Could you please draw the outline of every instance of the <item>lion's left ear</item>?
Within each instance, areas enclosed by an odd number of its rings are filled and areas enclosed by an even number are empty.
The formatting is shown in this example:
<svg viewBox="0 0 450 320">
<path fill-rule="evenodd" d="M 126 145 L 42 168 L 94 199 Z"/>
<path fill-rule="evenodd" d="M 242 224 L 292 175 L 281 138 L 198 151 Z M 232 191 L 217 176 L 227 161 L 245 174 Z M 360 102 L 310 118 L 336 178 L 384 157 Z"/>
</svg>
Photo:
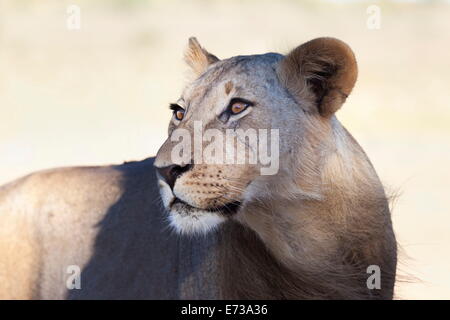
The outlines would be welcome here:
<svg viewBox="0 0 450 320">
<path fill-rule="evenodd" d="M 349 46 L 340 40 L 332 38 L 317 38 L 299 46 L 282 59 L 277 68 L 278 77 L 282 83 L 294 97 L 298 97 L 302 99 L 306 99 L 312 102 L 314 106 L 322 116 L 328 117 L 335 113 L 342 105 L 353 88 L 357 78 L 357 65 L 355 57 Z"/>
<path fill-rule="evenodd" d="M 210 65 L 220 60 L 216 56 L 208 52 L 206 49 L 202 48 L 200 44 L 194 36 L 189 39 L 188 47 L 185 53 L 184 59 L 194 72 L 196 76 L 200 76 L 201 74 L 205 72 L 209 65 Z"/>
</svg>

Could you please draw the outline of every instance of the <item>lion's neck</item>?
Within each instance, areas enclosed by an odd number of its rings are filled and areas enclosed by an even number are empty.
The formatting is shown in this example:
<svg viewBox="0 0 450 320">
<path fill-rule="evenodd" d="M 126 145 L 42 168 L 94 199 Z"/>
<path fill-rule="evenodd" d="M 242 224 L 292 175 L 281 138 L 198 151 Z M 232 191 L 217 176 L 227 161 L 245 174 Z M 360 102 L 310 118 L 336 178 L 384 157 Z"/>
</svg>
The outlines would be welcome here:
<svg viewBox="0 0 450 320">
<path fill-rule="evenodd" d="M 315 159 L 316 166 L 300 173 L 286 189 L 295 190 L 290 192 L 288 197 L 283 196 L 288 192 L 283 190 L 283 186 L 270 186 L 274 193 L 265 199 L 259 199 L 253 203 L 249 203 L 238 218 L 240 222 L 256 232 L 275 257 L 290 269 L 295 270 L 302 267 L 306 259 L 308 266 L 320 266 L 337 252 L 339 244 L 339 237 L 337 233 L 341 228 L 345 228 L 346 222 L 359 210 L 357 202 L 361 200 L 361 193 L 365 193 L 365 197 L 371 197 L 374 192 L 383 197 L 382 189 L 374 171 L 363 152 L 340 125 L 336 123 L 333 133 L 331 146 L 338 146 L 328 149 L 323 145 L 324 152 L 320 159 Z"/>
<path fill-rule="evenodd" d="M 266 201 L 258 199 L 258 202 L 248 204 L 243 213 L 239 215 L 238 220 L 254 232 L 268 252 L 265 256 L 263 249 L 257 258 L 262 261 L 253 261 L 247 257 L 238 256 L 249 264 L 254 263 L 254 268 L 266 273 L 265 277 L 291 288 L 298 296 L 302 294 L 295 288 L 299 285 L 308 288 L 309 292 L 318 292 L 311 294 L 310 298 L 319 298 L 325 292 L 334 290 L 329 284 L 341 289 L 342 296 L 359 296 L 361 290 L 365 292 L 360 286 L 363 269 L 353 265 L 366 266 L 369 261 L 381 264 L 383 259 L 384 245 L 379 238 L 390 226 L 389 211 L 383 189 L 374 171 L 362 150 L 352 139 L 346 132 L 342 130 L 336 138 L 341 140 L 333 144 L 341 147 L 327 153 L 322 160 L 317 183 L 319 188 L 312 188 L 320 191 L 313 198 L 300 192 L 291 194 L 289 199 L 284 198 L 276 199 L 272 197 Z M 256 240 L 252 242 L 247 239 L 245 244 L 237 244 L 238 248 L 253 246 L 257 247 Z M 375 252 L 366 254 L 368 239 L 372 239 Z M 283 273 L 276 275 L 270 274 L 280 267 Z M 358 282 L 356 292 L 352 292 L 355 288 L 351 281 Z M 361 243 L 361 248 L 353 248 Z M 354 279 L 350 279 L 352 274 L 356 274 Z M 253 250 L 247 250 L 250 255 Z M 346 275 L 348 279 L 342 282 Z M 267 265 L 271 266 L 264 271 Z M 355 256 L 358 260 L 353 262 Z M 272 263 L 267 262 L 272 259 Z"/>
</svg>

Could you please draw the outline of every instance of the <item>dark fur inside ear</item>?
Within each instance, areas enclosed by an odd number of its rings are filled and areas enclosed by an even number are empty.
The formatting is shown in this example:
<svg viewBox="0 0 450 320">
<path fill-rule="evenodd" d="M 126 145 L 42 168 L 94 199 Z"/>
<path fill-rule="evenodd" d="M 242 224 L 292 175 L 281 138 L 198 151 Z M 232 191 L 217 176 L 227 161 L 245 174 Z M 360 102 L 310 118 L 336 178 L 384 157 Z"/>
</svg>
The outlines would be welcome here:
<svg viewBox="0 0 450 320">
<path fill-rule="evenodd" d="M 319 38 L 308 42 L 296 48 L 281 61 L 277 69 L 280 80 L 283 84 L 294 97 L 311 102 L 316 110 L 322 115 L 326 117 L 335 113 L 345 101 L 347 97 L 350 93 L 356 81 L 357 75 L 357 67 L 356 60 L 352 51 L 346 44 L 339 40 L 331 38 Z"/>
<path fill-rule="evenodd" d="M 195 37 L 189 38 L 188 47 L 185 53 L 184 59 L 194 72 L 196 76 L 200 76 L 204 72 L 205 72 L 209 65 L 210 65 L 220 60 L 216 56 L 210 53 L 205 49 L 203 48 Z"/>
<path fill-rule="evenodd" d="M 317 71 L 314 75 L 307 79 L 309 86 L 314 94 L 315 99 L 315 103 L 318 108 L 320 113 L 323 113 L 322 106 L 323 99 L 328 91 L 328 84 L 326 80 L 331 78 L 337 71 L 337 67 L 329 63 L 323 63 L 325 64 L 321 67 L 321 71 Z"/>
</svg>

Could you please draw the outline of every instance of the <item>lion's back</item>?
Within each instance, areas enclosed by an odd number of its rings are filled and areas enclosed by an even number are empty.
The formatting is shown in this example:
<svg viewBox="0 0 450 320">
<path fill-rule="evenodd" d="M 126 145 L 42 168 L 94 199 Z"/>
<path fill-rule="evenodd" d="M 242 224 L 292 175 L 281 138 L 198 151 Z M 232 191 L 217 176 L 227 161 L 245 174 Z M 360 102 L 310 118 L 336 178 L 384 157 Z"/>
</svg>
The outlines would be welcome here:
<svg viewBox="0 0 450 320">
<path fill-rule="evenodd" d="M 84 261 L 89 253 L 87 249 L 91 247 L 95 232 L 92 226 L 97 223 L 102 213 L 120 192 L 115 171 L 96 168 L 63 168 L 37 172 L 0 187 L 0 284 L 0 299 L 24 299 L 44 297 L 57 298 L 63 293 L 65 287 L 55 291 L 55 281 L 62 281 L 63 272 L 59 269 L 63 261 L 78 260 L 84 255 Z M 111 181 L 107 193 L 96 198 L 95 194 L 102 191 L 107 180 Z M 77 250 L 67 250 L 71 246 L 77 246 Z M 85 201 L 90 195 L 91 201 Z"/>
</svg>

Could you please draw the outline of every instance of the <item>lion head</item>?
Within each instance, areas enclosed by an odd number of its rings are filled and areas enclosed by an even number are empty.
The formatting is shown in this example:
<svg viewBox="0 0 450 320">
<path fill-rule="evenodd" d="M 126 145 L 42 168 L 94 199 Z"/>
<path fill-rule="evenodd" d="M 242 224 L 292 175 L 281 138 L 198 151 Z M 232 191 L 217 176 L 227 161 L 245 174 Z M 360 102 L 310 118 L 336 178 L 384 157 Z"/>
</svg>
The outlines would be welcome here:
<svg viewBox="0 0 450 320">
<path fill-rule="evenodd" d="M 200 233 L 209 231 L 228 219 L 243 219 L 249 210 L 270 205 L 275 200 L 289 201 L 295 198 L 316 199 L 321 197 L 323 163 L 328 153 L 337 148 L 336 136 L 344 132 L 333 114 L 342 106 L 353 87 L 357 76 L 356 61 L 350 48 L 340 40 L 329 38 L 320 38 L 304 43 L 285 56 L 277 53 L 233 57 L 221 60 L 201 47 L 195 38 L 190 38 L 185 58 L 195 75 L 195 79 L 187 85 L 179 99 L 169 107 L 174 111 L 169 126 L 169 136 L 158 152 L 155 164 L 158 170 L 159 185 L 163 203 L 169 214 L 171 225 L 181 233 Z"/>
</svg>

